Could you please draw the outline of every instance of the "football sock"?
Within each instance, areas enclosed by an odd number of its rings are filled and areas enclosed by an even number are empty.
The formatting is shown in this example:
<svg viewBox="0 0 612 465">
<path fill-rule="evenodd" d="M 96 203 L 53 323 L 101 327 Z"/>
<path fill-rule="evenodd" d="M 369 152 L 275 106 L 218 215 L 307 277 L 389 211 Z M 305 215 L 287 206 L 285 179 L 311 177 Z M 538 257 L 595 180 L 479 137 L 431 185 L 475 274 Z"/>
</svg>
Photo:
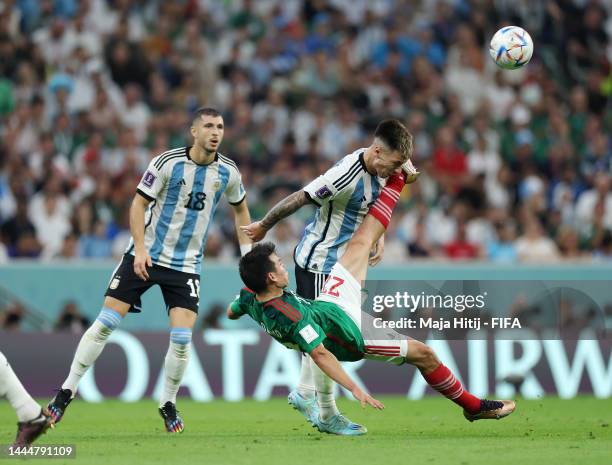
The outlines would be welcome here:
<svg viewBox="0 0 612 465">
<path fill-rule="evenodd" d="M 312 367 L 313 363 L 309 355 L 305 355 L 301 358 L 302 360 L 301 367 L 300 380 L 299 384 L 297 388 L 298 393 L 305 399 L 310 399 L 314 398 L 315 394 L 315 387 L 313 378 Z"/>
<path fill-rule="evenodd" d="M 5 397 L 14 409 L 18 418 L 18 422 L 24 422 L 32 420 L 36 418 L 40 415 L 41 409 L 40 405 L 32 398 L 23 386 L 12 369 L 4 355 L 0 351 L 0 397 Z"/>
<path fill-rule="evenodd" d="M 175 404 L 177 393 L 179 389 L 183 375 L 188 364 L 191 346 L 192 330 L 189 328 L 176 327 L 171 329 L 169 347 L 165 358 L 164 369 L 164 374 L 165 378 L 163 391 L 160 401 L 160 407 L 169 401 Z"/>
<path fill-rule="evenodd" d="M 325 421 L 339 413 L 335 400 L 334 391 L 334 381 L 330 378 L 312 361 L 311 365 L 317 396 L 317 400 L 320 412 L 321 419 Z"/>
<path fill-rule="evenodd" d="M 429 374 L 422 374 L 424 378 L 432 388 L 438 391 L 446 397 L 462 407 L 470 413 L 476 413 L 480 411 L 480 399 L 465 390 L 461 384 L 446 366 L 441 364 Z"/>
<path fill-rule="evenodd" d="M 114 329 L 120 324 L 122 317 L 120 313 L 104 306 L 94 322 L 83 335 L 77 347 L 73 361 L 71 365 L 70 372 L 68 376 L 62 385 L 62 389 L 70 389 L 74 398 L 78 384 L 83 376 L 89 368 L 98 358 L 105 346 L 108 338 Z"/>
<path fill-rule="evenodd" d="M 386 184 L 375 203 L 369 209 L 368 214 L 376 218 L 384 227 L 386 229 L 390 222 L 392 212 L 399 200 L 401 192 L 405 184 L 405 175 L 401 173 L 390 175 Z"/>
</svg>

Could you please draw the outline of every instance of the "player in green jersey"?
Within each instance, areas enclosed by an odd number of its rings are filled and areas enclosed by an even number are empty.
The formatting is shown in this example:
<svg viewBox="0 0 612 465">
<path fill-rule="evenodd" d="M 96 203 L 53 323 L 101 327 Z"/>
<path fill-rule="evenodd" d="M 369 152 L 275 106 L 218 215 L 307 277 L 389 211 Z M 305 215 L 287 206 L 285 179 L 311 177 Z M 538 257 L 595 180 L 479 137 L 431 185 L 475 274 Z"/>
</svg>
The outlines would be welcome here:
<svg viewBox="0 0 612 465">
<path fill-rule="evenodd" d="M 345 252 L 333 269 L 320 296 L 315 300 L 304 299 L 285 289 L 288 284 L 288 273 L 279 257 L 274 252 L 274 244 L 266 243 L 256 246 L 240 260 L 240 275 L 246 287 L 228 308 L 228 318 L 235 319 L 247 314 L 252 318 L 270 335 L 285 346 L 308 353 L 325 374 L 344 387 L 364 406 L 368 404 L 377 409 L 384 408 L 383 404 L 361 390 L 344 370 L 338 361 L 355 361 L 363 358 L 387 361 L 397 364 L 409 363 L 417 367 L 430 386 L 463 408 L 465 417 L 471 421 L 482 419 L 501 419 L 515 410 L 515 402 L 480 399 L 467 391 L 446 366 L 441 363 L 432 349 L 423 343 L 399 334 L 383 339 L 366 339 L 362 333 L 361 282 L 365 280 L 370 250 L 386 229 L 405 182 L 405 175 L 399 171 L 388 179 L 387 184 L 350 241 Z M 320 430 L 342 434 L 342 426 L 351 423 L 339 413 L 325 423 L 334 423 L 338 428 L 323 424 Z"/>
</svg>

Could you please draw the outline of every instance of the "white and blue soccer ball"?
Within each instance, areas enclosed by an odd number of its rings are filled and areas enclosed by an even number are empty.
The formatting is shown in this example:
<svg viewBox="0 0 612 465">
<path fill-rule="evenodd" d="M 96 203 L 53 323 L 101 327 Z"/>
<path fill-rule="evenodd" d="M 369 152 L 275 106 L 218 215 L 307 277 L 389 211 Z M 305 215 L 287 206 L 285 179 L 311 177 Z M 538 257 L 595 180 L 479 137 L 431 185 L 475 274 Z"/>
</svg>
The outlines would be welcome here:
<svg viewBox="0 0 612 465">
<path fill-rule="evenodd" d="M 496 64 L 503 69 L 517 69 L 523 66 L 529 62 L 532 56 L 534 48 L 533 42 L 529 34 L 523 28 L 516 26 L 507 26 L 498 30 L 494 35 L 490 43 L 490 54 Z"/>
</svg>

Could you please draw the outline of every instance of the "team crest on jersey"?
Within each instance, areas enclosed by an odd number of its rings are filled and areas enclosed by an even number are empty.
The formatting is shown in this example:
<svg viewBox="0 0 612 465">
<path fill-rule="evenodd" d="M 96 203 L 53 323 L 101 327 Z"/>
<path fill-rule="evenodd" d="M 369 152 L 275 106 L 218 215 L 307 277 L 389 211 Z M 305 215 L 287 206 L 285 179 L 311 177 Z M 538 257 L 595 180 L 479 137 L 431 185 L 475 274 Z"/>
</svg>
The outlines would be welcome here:
<svg viewBox="0 0 612 465">
<path fill-rule="evenodd" d="M 333 194 L 327 186 L 323 186 L 315 192 L 315 194 L 318 198 L 323 199 L 324 199 Z"/>
<path fill-rule="evenodd" d="M 216 180 L 213 184 L 213 189 L 215 192 L 219 190 L 221 185 L 221 182 L 218 180 Z"/>
<path fill-rule="evenodd" d="M 117 289 L 118 286 L 120 282 L 120 276 L 115 276 L 111 282 L 109 288 L 113 290 Z"/>
<path fill-rule="evenodd" d="M 150 188 L 153 184 L 156 178 L 156 176 L 151 172 L 147 170 L 143 176 L 143 180 L 142 181 L 144 185 Z"/>
</svg>

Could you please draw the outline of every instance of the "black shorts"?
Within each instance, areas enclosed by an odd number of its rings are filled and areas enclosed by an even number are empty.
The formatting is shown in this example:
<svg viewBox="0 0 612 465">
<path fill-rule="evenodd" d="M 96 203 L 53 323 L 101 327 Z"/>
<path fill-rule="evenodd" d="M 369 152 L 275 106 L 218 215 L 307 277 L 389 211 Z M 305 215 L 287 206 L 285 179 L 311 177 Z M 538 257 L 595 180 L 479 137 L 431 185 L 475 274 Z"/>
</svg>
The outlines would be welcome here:
<svg viewBox="0 0 612 465">
<path fill-rule="evenodd" d="M 130 312 L 140 312 L 142 294 L 154 285 L 159 285 L 168 311 L 175 307 L 185 308 L 198 313 L 199 303 L 199 292 L 200 288 L 199 275 L 177 271 L 169 268 L 153 264 L 153 267 L 147 267 L 149 278 L 146 282 L 136 275 L 133 268 L 134 256 L 130 254 L 125 254 L 118 267 L 111 278 L 105 296 L 112 297 L 131 305 Z"/>
<path fill-rule="evenodd" d="M 325 282 L 329 275 L 320 273 L 314 273 L 299 267 L 296 263 L 295 268 L 295 275 L 297 288 L 296 289 L 297 294 L 302 297 L 313 300 L 317 298 Z"/>
</svg>

